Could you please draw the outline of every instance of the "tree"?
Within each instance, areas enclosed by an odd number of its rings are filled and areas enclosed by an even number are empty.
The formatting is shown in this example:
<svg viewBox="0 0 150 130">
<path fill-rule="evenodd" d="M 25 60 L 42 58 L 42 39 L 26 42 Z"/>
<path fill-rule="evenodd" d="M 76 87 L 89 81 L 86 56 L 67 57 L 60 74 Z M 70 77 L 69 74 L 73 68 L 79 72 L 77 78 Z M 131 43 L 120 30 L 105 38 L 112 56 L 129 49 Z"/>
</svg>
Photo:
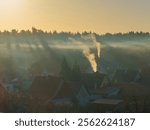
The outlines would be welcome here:
<svg viewBox="0 0 150 130">
<path fill-rule="evenodd" d="M 32 33 L 35 34 L 39 31 L 34 27 L 32 27 Z"/>
<path fill-rule="evenodd" d="M 66 80 L 70 80 L 71 76 L 71 69 L 66 59 L 64 58 L 62 61 L 61 66 L 61 70 L 60 75 Z"/>
<path fill-rule="evenodd" d="M 82 81 L 81 80 L 81 72 L 79 64 L 78 65 L 76 61 L 74 65 L 73 64 L 72 73 L 72 80 L 78 82 Z"/>
<path fill-rule="evenodd" d="M 18 30 L 14 29 L 11 31 L 12 35 L 16 36 L 18 34 Z"/>
</svg>

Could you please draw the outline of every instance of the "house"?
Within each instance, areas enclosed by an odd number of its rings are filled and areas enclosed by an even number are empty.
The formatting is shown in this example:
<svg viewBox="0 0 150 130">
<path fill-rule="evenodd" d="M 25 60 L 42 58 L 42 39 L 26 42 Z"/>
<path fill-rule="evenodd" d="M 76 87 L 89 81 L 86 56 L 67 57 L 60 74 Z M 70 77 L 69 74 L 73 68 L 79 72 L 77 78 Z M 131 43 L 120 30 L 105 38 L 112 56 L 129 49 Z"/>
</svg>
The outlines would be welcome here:
<svg viewBox="0 0 150 130">
<path fill-rule="evenodd" d="M 76 104 L 77 104 L 82 107 L 82 106 L 86 106 L 89 100 L 89 94 L 87 90 L 83 85 L 71 82 L 65 81 L 58 77 L 50 76 L 42 77 L 44 76 L 38 76 L 33 82 L 30 89 L 31 103 L 31 108 L 33 112 L 43 112 L 47 111 L 47 107 L 50 108 L 54 108 L 55 106 L 55 111 L 57 106 L 59 109 L 60 112 L 61 110 L 60 108 L 64 107 L 69 107 L 69 108 Z"/>
<path fill-rule="evenodd" d="M 106 99 L 98 99 L 91 102 L 91 106 L 93 111 L 96 112 L 119 112 L 123 111 L 124 107 L 123 106 L 123 101 L 118 99 L 110 99 L 104 98 Z"/>
<path fill-rule="evenodd" d="M 133 69 L 128 69 L 126 70 L 122 69 L 118 69 L 115 73 L 112 79 L 112 82 L 115 83 L 128 83 L 137 82 L 140 78 L 141 77 L 140 74 L 139 70 Z"/>
<path fill-rule="evenodd" d="M 91 89 L 91 88 L 95 89 L 100 88 L 102 88 L 110 84 L 109 79 L 106 74 L 98 73 L 100 72 L 96 72 L 94 73 L 86 73 L 82 74 L 82 83 L 86 86 Z"/>
<path fill-rule="evenodd" d="M 76 108 L 75 104 L 77 103 L 79 110 L 75 110 L 77 112 L 79 112 L 83 108 L 83 112 L 87 111 L 88 112 L 95 112 L 100 111 L 98 112 L 118 111 L 123 109 L 122 100 L 117 98 L 112 98 L 112 96 L 117 95 L 118 95 L 119 91 L 121 90 L 114 87 L 101 88 L 102 91 L 99 93 L 89 93 L 85 86 L 81 86 L 81 87 L 74 85 L 76 86 L 71 86 L 74 84 L 65 81 L 61 88 L 58 92 L 54 97 L 54 98 L 49 101 L 49 106 L 53 106 L 53 110 L 49 108 L 51 110 L 54 112 L 74 112 L 74 110 Z M 66 91 L 67 90 L 69 91 Z"/>
<path fill-rule="evenodd" d="M 57 92 L 52 99 L 49 100 L 49 103 L 53 104 L 53 107 L 54 105 L 56 110 L 56 107 L 60 107 L 57 109 L 59 109 L 58 111 L 62 110 L 59 108 L 62 107 L 68 108 L 69 107 L 70 109 L 74 107 L 75 107 L 75 105 L 79 106 L 80 107 L 85 107 L 89 102 L 89 98 L 90 96 L 86 88 L 82 85 L 78 83 L 70 82 L 68 82 L 64 81 L 64 82 L 61 86 L 57 91 Z"/>
<path fill-rule="evenodd" d="M 44 103 L 50 99 L 53 98 L 58 89 L 61 85 L 62 84 L 62 80 L 58 77 L 50 76 L 39 76 L 35 78 L 32 83 L 29 90 L 30 98 L 30 107 L 31 111 L 35 112 L 39 112 L 44 111 L 43 109 L 45 108 Z"/>
<path fill-rule="evenodd" d="M 99 98 L 101 97 L 102 98 L 120 98 L 120 94 L 121 90 L 119 87 L 114 87 L 110 86 L 112 87 L 105 87 L 103 88 L 90 90 L 90 94 L 92 95 L 96 95 L 100 97 Z"/>
</svg>

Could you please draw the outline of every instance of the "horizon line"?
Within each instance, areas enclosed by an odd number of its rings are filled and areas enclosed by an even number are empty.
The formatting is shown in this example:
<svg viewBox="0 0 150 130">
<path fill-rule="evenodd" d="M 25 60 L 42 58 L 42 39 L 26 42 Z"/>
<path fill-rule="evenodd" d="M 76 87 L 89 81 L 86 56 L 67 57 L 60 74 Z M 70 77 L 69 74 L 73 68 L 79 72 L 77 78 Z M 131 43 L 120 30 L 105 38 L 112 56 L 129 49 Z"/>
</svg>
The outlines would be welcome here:
<svg viewBox="0 0 150 130">
<path fill-rule="evenodd" d="M 119 34 L 119 33 L 123 34 L 127 34 L 132 32 L 133 33 L 149 33 L 150 35 L 150 32 L 148 31 L 144 31 L 140 30 L 142 31 L 139 31 L 135 30 L 137 31 L 133 30 L 135 31 L 131 30 L 133 31 L 129 30 L 131 31 L 122 32 L 120 31 L 116 32 L 112 32 L 100 33 L 93 31 L 86 31 L 88 30 L 82 31 L 65 31 L 61 30 L 63 31 L 53 30 L 47 30 L 41 29 L 34 27 L 29 28 L 31 29 L 16 29 L 14 28 L 6 30 L 8 29 L 6 29 L 0 30 L 0 33 L 8 32 L 11 33 L 13 31 L 17 31 L 17 33 L 21 33 L 21 31 L 28 31 L 33 32 L 34 28 L 37 32 L 40 31 L 41 31 L 45 33 L 56 33 L 54 32 L 59 33 L 64 33 L 79 34 L 77 33 L 81 34 L 86 33 L 91 33 L 95 34 L 100 35 L 113 34 L 111 35 L 115 34 Z"/>
</svg>

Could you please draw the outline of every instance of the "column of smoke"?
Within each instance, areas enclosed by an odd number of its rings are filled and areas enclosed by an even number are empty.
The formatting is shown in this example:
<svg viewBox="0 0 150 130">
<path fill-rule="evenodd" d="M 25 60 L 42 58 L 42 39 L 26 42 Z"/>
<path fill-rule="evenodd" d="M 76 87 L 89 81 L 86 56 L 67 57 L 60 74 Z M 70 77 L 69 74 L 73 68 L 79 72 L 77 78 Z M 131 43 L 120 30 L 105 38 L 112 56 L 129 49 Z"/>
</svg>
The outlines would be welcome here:
<svg viewBox="0 0 150 130">
<path fill-rule="evenodd" d="M 85 46 L 83 49 L 83 53 L 88 60 L 94 72 L 97 72 L 97 65 L 95 55 L 93 52 L 92 54 L 89 48 L 90 47 Z"/>
<path fill-rule="evenodd" d="M 101 44 L 98 42 L 97 41 L 95 35 L 91 34 L 90 37 L 94 45 L 97 50 L 97 54 L 99 59 L 100 59 L 100 55 L 101 51 L 100 53 L 101 49 Z"/>
<path fill-rule="evenodd" d="M 94 72 L 97 72 L 97 68 L 96 55 L 97 55 L 100 60 L 100 43 L 98 42 L 97 41 L 94 35 L 92 34 L 87 37 L 82 37 L 85 41 L 85 39 L 89 39 L 92 43 L 96 49 L 97 50 L 97 54 L 91 52 L 90 47 L 86 44 L 81 41 L 70 38 L 71 41 L 75 43 L 80 44 L 82 48 L 84 56 L 86 57 L 89 62 L 91 67 Z"/>
</svg>

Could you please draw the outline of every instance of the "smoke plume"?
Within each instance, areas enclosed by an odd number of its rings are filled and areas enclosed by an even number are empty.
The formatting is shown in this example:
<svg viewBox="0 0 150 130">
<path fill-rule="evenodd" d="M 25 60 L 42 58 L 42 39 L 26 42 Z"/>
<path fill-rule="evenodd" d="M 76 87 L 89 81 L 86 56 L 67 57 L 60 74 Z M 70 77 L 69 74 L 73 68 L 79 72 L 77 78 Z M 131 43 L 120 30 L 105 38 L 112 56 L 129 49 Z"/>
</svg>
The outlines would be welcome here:
<svg viewBox="0 0 150 130">
<path fill-rule="evenodd" d="M 98 59 L 99 57 L 100 59 L 100 55 L 101 51 L 100 53 L 101 49 L 101 44 L 98 42 L 97 41 L 95 35 L 91 34 L 90 37 L 93 42 L 94 45 L 97 50 Z"/>
<path fill-rule="evenodd" d="M 87 39 L 91 41 L 92 43 L 93 41 L 94 47 L 96 47 L 98 53 L 98 57 L 100 57 L 100 44 L 98 43 L 97 42 L 94 36 L 91 36 L 87 37 L 82 37 L 82 39 L 80 40 L 78 40 L 71 38 L 68 39 L 71 40 L 73 43 L 80 44 L 80 45 L 82 49 L 82 51 L 84 55 L 87 59 L 90 64 L 91 67 L 94 72 L 97 72 L 97 69 L 96 56 L 95 54 L 91 52 L 89 45 L 86 44 L 88 43 L 85 43 Z"/>
<path fill-rule="evenodd" d="M 83 50 L 83 53 L 88 60 L 94 72 L 97 72 L 97 65 L 95 57 L 95 54 L 90 52 L 90 49 L 87 47 L 86 46 Z"/>
</svg>

